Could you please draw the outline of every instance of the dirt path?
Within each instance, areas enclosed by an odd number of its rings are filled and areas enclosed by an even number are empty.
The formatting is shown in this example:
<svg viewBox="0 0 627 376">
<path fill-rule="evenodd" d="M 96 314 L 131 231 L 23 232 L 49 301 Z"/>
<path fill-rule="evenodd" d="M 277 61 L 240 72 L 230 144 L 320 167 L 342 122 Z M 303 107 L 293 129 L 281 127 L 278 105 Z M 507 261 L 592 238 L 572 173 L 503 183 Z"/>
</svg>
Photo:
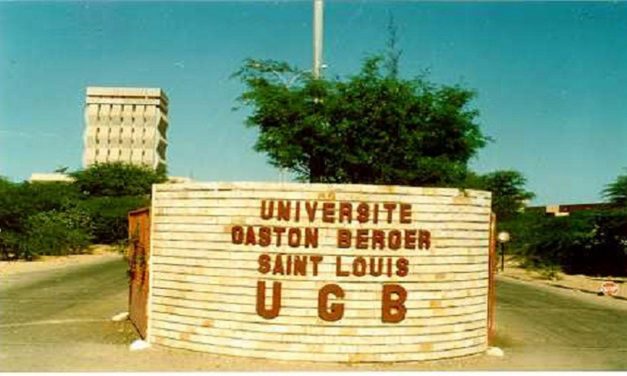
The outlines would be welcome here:
<svg viewBox="0 0 627 376">
<path fill-rule="evenodd" d="M 126 263 L 119 256 L 95 256 L 77 263 L 70 263 L 65 266 L 0 274 L 0 371 L 135 371 L 258 370 L 481 370 L 506 369 L 510 370 L 627 369 L 627 302 L 535 284 L 500 278 L 497 283 L 498 304 L 497 309 L 498 345 L 504 349 L 506 356 L 501 359 L 485 356 L 436 362 L 383 365 L 349 365 L 281 362 L 236 358 L 171 349 L 157 346 L 140 352 L 129 352 L 128 345 L 137 337 L 129 322 L 116 323 L 110 321 L 111 316 L 127 309 Z"/>
</svg>

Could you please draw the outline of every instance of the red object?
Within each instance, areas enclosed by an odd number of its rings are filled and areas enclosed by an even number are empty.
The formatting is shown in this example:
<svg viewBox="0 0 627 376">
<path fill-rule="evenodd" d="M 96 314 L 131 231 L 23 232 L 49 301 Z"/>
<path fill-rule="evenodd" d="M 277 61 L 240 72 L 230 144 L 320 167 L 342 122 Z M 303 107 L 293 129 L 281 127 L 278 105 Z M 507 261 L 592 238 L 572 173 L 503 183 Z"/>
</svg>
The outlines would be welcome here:
<svg viewBox="0 0 627 376">
<path fill-rule="evenodd" d="M 617 294 L 618 294 L 619 288 L 618 284 L 612 281 L 607 281 L 602 283 L 600 290 L 604 295 L 613 296 Z"/>
<path fill-rule="evenodd" d="M 132 211 L 128 214 L 129 228 L 129 243 L 128 256 L 130 277 L 129 292 L 129 317 L 131 321 L 137 329 L 142 339 L 146 339 L 147 331 L 147 309 L 149 289 L 149 270 L 148 263 L 150 255 L 150 212 L 149 208 L 143 208 L 138 210 Z"/>
</svg>

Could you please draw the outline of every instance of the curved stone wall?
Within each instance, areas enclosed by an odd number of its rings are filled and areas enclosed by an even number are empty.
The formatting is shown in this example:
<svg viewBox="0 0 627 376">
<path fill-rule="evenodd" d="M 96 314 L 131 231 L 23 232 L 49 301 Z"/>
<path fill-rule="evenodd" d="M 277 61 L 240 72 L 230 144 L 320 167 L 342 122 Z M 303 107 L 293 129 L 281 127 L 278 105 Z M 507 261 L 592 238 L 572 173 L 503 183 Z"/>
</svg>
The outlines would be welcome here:
<svg viewBox="0 0 627 376">
<path fill-rule="evenodd" d="M 149 299 L 148 339 L 151 343 L 219 354 L 287 360 L 357 362 L 417 361 L 472 355 L 484 351 L 487 346 L 487 313 L 490 194 L 484 191 L 387 186 L 302 184 L 229 183 L 154 185 L 152 219 L 151 293 Z"/>
</svg>

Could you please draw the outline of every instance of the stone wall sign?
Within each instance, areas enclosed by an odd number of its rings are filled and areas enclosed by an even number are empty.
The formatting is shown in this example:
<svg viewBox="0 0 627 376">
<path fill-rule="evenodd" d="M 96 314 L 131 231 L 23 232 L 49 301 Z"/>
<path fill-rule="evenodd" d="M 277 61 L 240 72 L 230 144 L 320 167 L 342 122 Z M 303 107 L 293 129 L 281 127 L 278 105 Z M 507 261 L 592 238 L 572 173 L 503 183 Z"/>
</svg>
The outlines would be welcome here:
<svg viewBox="0 0 627 376">
<path fill-rule="evenodd" d="M 169 346 L 222 354 L 286 360 L 372 362 L 426 360 L 469 355 L 484 351 L 487 346 L 487 309 L 490 196 L 489 192 L 452 189 L 354 185 L 233 183 L 155 185 L 153 194 L 152 221 L 151 293 L 149 300 L 148 341 Z"/>
</svg>

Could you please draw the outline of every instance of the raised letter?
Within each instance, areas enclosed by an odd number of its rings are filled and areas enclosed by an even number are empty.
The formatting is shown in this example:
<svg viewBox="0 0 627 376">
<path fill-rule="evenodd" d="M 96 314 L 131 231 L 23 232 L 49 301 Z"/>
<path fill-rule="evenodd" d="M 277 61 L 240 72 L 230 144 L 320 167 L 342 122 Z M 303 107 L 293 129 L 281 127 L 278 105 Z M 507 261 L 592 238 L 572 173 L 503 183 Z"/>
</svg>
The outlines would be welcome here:
<svg viewBox="0 0 627 376">
<path fill-rule="evenodd" d="M 285 232 L 285 228 L 281 227 L 274 227 L 273 230 L 276 235 L 276 246 L 281 246 L 282 242 L 282 238 L 281 237 L 284 232 Z"/>
<path fill-rule="evenodd" d="M 404 203 L 400 204 L 400 223 L 411 223 L 411 206 L 412 205 Z"/>
<path fill-rule="evenodd" d="M 242 244 L 242 243 L 244 239 L 244 232 L 242 226 L 233 226 L 231 231 L 232 241 L 233 244 Z"/>
<path fill-rule="evenodd" d="M 253 227 L 248 227 L 246 233 L 245 245 L 256 245 L 256 241 L 255 232 Z"/>
<path fill-rule="evenodd" d="M 349 223 L 351 223 L 352 219 L 352 204 L 348 202 L 341 202 L 339 205 L 339 209 L 338 222 L 343 224 L 345 219 Z"/>
<path fill-rule="evenodd" d="M 388 284 L 383 286 L 382 301 L 382 322 L 387 323 L 397 323 L 404 320 L 407 309 L 404 304 L 407 297 L 407 291 L 399 285 L 395 284 Z M 392 294 L 398 295 L 398 299 L 391 299 Z M 395 309 L 395 313 L 391 311 Z"/>
<path fill-rule="evenodd" d="M 323 257 L 319 255 L 314 255 L 310 257 L 310 259 L 313 265 L 312 270 L 313 277 L 318 275 L 318 265 L 323 259 Z"/>
<path fill-rule="evenodd" d="M 393 213 L 396 208 L 397 204 L 395 203 L 387 203 L 383 204 L 383 206 L 387 211 L 387 221 L 388 223 L 392 223 L 392 219 Z"/>
<path fill-rule="evenodd" d="M 297 275 L 306 276 L 307 256 L 301 256 L 298 255 L 294 256 L 294 268 L 293 266 L 294 274 L 292 275 Z"/>
<path fill-rule="evenodd" d="M 332 303 L 328 309 L 328 298 L 329 294 L 333 294 L 338 298 L 344 298 L 344 292 L 341 287 L 336 284 L 329 284 L 320 289 L 319 293 L 318 302 L 318 314 L 321 319 L 327 321 L 336 321 L 340 320 L 343 316 L 344 310 L 344 304 Z"/>
<path fill-rule="evenodd" d="M 358 249 L 367 249 L 368 247 L 368 231 L 370 230 L 364 229 L 357 229 L 356 232 L 356 242 L 355 247 Z"/>
<path fill-rule="evenodd" d="M 396 260 L 396 262 L 397 272 L 396 270 L 396 275 L 400 277 L 404 277 L 407 276 L 409 270 L 408 269 L 409 261 L 405 258 L 402 257 Z"/>
<path fill-rule="evenodd" d="M 358 277 L 364 276 L 366 274 L 367 264 L 366 260 L 363 257 L 359 256 L 353 260 L 353 275 L 357 276 Z"/>
<path fill-rule="evenodd" d="M 318 229 L 316 228 L 305 228 L 305 238 L 304 242 L 306 248 L 312 247 L 313 248 L 317 248 L 318 246 Z"/>
<path fill-rule="evenodd" d="M 337 236 L 337 244 L 338 248 L 350 248 L 351 242 L 351 233 L 349 230 L 343 229 L 338 229 Z"/>
<path fill-rule="evenodd" d="M 277 254 L 275 257 L 275 261 L 273 269 L 273 273 L 274 275 L 278 274 L 285 275 L 285 272 L 283 264 L 283 258 L 282 258 L 284 254 Z"/>
<path fill-rule="evenodd" d="M 265 304 L 265 293 L 266 288 L 265 281 L 258 281 L 257 288 L 257 297 L 256 308 L 257 314 L 263 318 L 268 319 L 272 319 L 278 317 L 281 306 L 281 282 L 273 282 L 272 295 L 272 306 L 270 310 L 266 309 Z"/>
<path fill-rule="evenodd" d="M 271 241 L 271 228 L 269 227 L 263 226 L 259 228 L 259 234 L 258 244 L 263 247 L 266 247 L 270 245 Z"/>
<path fill-rule="evenodd" d="M 357 207 L 357 211 L 358 215 L 357 214 L 357 219 L 359 223 L 366 223 L 369 219 L 369 207 L 367 203 L 361 202 L 363 203 L 359 203 Z"/>
<path fill-rule="evenodd" d="M 405 230 L 405 235 L 404 248 L 407 249 L 415 249 L 416 247 L 416 230 Z"/>
<path fill-rule="evenodd" d="M 388 247 L 393 250 L 397 250 L 400 248 L 401 244 L 401 235 L 400 231 L 396 230 L 391 230 L 388 234 Z"/>
<path fill-rule="evenodd" d="M 261 203 L 261 218 L 267 220 L 272 218 L 273 214 L 273 210 L 274 202 L 269 200 L 269 204 L 266 200 L 262 200 Z"/>
<path fill-rule="evenodd" d="M 258 259 L 258 262 L 259 266 L 258 271 L 263 274 L 265 274 L 269 272 L 271 267 L 270 266 L 270 261 L 271 259 L 269 255 L 265 254 L 261 254 Z"/>
<path fill-rule="evenodd" d="M 341 256 L 336 256 L 336 276 L 345 277 L 345 276 L 349 276 L 351 274 L 347 271 L 343 271 L 342 269 L 342 265 Z"/>
<path fill-rule="evenodd" d="M 325 202 L 324 204 L 323 202 L 322 215 L 322 221 L 326 223 L 334 223 L 335 219 L 334 215 L 335 213 L 335 203 L 331 202 Z"/>
<path fill-rule="evenodd" d="M 419 230 L 418 237 L 418 248 L 421 249 L 426 248 L 427 250 L 430 249 L 430 232 L 426 230 Z"/>
<path fill-rule="evenodd" d="M 300 246 L 301 240 L 301 229 L 299 228 L 289 228 L 288 233 L 288 245 L 291 247 L 295 248 Z"/>
<path fill-rule="evenodd" d="M 291 205 L 289 201 L 278 201 L 277 206 L 277 220 L 282 220 L 289 221 L 290 219 L 290 209 Z"/>
<path fill-rule="evenodd" d="M 305 207 L 308 217 L 309 221 L 312 222 L 314 221 L 316 214 L 317 205 L 318 203 L 316 201 L 312 202 L 307 201 L 306 203 L 305 201 Z"/>
<path fill-rule="evenodd" d="M 385 247 L 385 233 L 381 230 L 372 230 L 372 249 L 384 249 Z"/>
</svg>

